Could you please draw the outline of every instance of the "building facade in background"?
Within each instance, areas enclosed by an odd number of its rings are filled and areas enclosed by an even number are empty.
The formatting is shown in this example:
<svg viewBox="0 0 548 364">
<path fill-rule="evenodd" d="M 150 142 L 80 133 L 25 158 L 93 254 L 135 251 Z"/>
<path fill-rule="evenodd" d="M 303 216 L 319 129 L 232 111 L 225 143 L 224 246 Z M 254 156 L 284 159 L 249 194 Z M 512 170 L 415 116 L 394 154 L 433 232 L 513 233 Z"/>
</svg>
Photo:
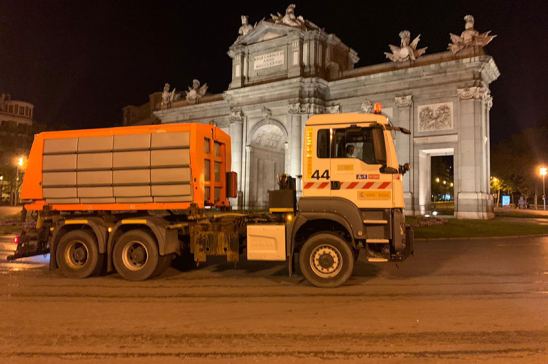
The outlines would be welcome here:
<svg viewBox="0 0 548 364">
<path fill-rule="evenodd" d="M 0 190 L 0 203 L 13 203 L 16 196 L 15 192 L 19 187 L 25 160 L 33 140 L 34 126 L 33 120 L 34 116 L 34 105 L 25 101 L 13 100 L 9 94 L 1 93 L 0 96 Z"/>
<path fill-rule="evenodd" d="M 295 7 L 291 4 L 284 15 L 275 15 L 252 26 L 244 15 L 237 39 L 227 52 L 232 60 L 232 80 L 227 90 L 220 94 L 202 94 L 203 87 L 197 79 L 184 95 L 173 92 L 167 84 L 163 91 L 151 94 L 147 105 L 124 107 L 124 124 L 186 122 L 215 123 L 232 136 L 232 169 L 237 172 L 241 196 L 238 202 L 241 206 L 262 207 L 268 203 L 268 190 L 276 189 L 276 177 L 283 173 L 298 177 L 301 173 L 302 139 L 305 122 L 314 113 L 366 112 L 373 102 L 382 102 L 383 111 L 395 125 L 411 129 L 411 136 L 397 134 L 396 145 L 400 163 L 410 162 L 412 169 L 405 177 L 406 214 L 426 214 L 431 207 L 431 160 L 433 156 L 452 155 L 454 159 L 455 216 L 463 218 L 488 218 L 493 216 L 493 204 L 489 189 L 489 111 L 493 103 L 488 86 L 500 75 L 493 58 L 486 54 L 482 48 L 495 36 L 475 31 L 473 17 L 465 16 L 465 30 L 459 35 L 450 34 L 449 51 L 425 55 L 426 48 L 418 48 L 419 37 L 412 39 L 408 31 L 401 31 L 399 46 L 390 45 L 391 53 L 385 53 L 390 62 L 356 68 L 358 54 L 335 35 L 329 33 L 295 13 Z"/>
</svg>

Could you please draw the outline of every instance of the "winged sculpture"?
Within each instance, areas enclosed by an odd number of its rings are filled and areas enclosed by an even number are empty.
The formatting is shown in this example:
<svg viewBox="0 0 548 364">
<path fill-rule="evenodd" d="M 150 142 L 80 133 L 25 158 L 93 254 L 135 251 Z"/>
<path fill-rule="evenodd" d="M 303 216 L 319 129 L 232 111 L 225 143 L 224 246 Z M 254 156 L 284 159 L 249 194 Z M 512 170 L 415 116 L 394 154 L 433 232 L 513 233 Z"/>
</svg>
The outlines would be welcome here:
<svg viewBox="0 0 548 364">
<path fill-rule="evenodd" d="M 196 79 L 194 79 L 192 83 L 192 87 L 188 86 L 188 91 L 186 91 L 186 99 L 189 103 L 194 104 L 198 102 L 201 97 L 205 96 L 208 88 L 207 82 L 202 85 L 201 85 L 200 81 Z"/>
<path fill-rule="evenodd" d="M 393 62 L 397 62 L 414 61 L 419 57 L 425 53 L 427 47 L 417 49 L 420 39 L 420 35 L 414 38 L 412 42 L 410 42 L 410 33 L 407 29 L 399 33 L 401 40 L 400 47 L 390 44 L 389 43 L 389 47 L 392 53 L 385 52 L 385 56 Z"/>
<path fill-rule="evenodd" d="M 491 35 L 489 31 L 481 33 L 474 29 L 474 17 L 471 15 L 467 15 L 464 17 L 465 23 L 465 29 L 460 36 L 450 33 L 451 44 L 448 45 L 448 49 L 454 54 L 455 54 L 466 48 L 477 47 L 483 47 L 490 43 L 497 35 Z"/>
<path fill-rule="evenodd" d="M 180 94 L 176 93 L 176 89 L 174 88 L 171 92 L 170 89 L 170 85 L 169 83 L 165 83 L 161 96 L 161 100 L 160 107 L 162 109 L 166 109 L 170 107 L 175 100 L 176 102 L 179 98 Z"/>
</svg>

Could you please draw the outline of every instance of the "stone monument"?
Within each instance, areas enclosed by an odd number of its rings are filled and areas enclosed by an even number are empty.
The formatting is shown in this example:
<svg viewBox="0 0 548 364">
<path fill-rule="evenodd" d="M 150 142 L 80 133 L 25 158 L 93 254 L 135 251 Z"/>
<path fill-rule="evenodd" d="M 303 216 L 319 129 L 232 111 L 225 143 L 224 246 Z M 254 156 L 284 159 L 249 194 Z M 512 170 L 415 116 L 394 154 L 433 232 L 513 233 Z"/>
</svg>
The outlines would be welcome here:
<svg viewBox="0 0 548 364">
<path fill-rule="evenodd" d="M 431 211 L 431 157 L 451 154 L 454 159 L 455 216 L 459 218 L 488 218 L 493 216 L 493 204 L 489 191 L 489 111 L 493 103 L 488 86 L 500 76 L 493 58 L 485 53 L 484 48 L 495 36 L 474 31 L 473 17 L 467 15 L 465 29 L 460 36 L 452 35 L 449 51 L 424 55 L 425 48 L 418 48 L 420 35 L 412 39 L 409 31 L 402 31 L 400 46 L 391 46 L 391 53 L 386 55 L 390 62 L 374 65 L 355 67 L 359 59 L 357 53 L 334 34 L 330 33 L 295 13 L 295 6 L 290 4 L 283 15 L 278 13 L 251 26 L 245 18 L 228 53 L 232 63 L 232 81 L 225 92 L 204 97 L 207 87 L 196 80 L 187 92 L 186 101 L 153 112 L 161 122 L 214 122 L 232 136 L 232 170 L 238 173 L 239 199 L 232 202 L 242 207 L 265 207 L 269 189 L 276 189 L 277 176 L 284 174 L 300 177 L 303 146 L 303 128 L 310 115 L 319 113 L 356 112 L 371 112 L 373 103 L 380 102 L 383 106 L 383 113 L 388 116 L 393 124 L 411 130 L 411 136 L 396 134 L 396 148 L 400 164 L 409 162 L 413 168 L 404 177 L 405 214 L 425 214 Z"/>
</svg>

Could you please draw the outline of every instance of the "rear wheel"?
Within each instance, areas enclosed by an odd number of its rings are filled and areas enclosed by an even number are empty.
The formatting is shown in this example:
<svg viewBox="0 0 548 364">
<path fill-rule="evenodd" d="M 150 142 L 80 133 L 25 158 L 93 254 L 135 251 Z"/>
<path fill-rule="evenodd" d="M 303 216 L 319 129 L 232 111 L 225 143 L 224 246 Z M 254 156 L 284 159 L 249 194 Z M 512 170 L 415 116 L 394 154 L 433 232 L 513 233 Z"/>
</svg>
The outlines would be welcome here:
<svg viewBox="0 0 548 364">
<path fill-rule="evenodd" d="M 56 250 L 56 258 L 57 264 L 62 274 L 70 278 L 85 278 L 98 273 L 101 269 L 102 257 L 99 253 L 97 243 L 95 237 L 89 232 L 82 230 L 73 230 L 62 236 Z"/>
<path fill-rule="evenodd" d="M 320 233 L 312 236 L 305 242 L 300 251 L 299 256 L 299 263 L 303 276 L 313 285 L 319 287 L 336 287 L 341 285 L 346 282 L 352 273 L 354 265 L 354 253 L 350 246 L 339 236 L 331 233 Z"/>
<path fill-rule="evenodd" d="M 155 271 L 152 276 L 157 276 L 162 274 L 166 269 L 170 267 L 173 260 L 174 260 L 175 254 L 167 254 L 169 255 L 160 256 L 159 258 L 159 262 Z"/>
<path fill-rule="evenodd" d="M 154 275 L 157 270 L 160 259 L 157 245 L 155 240 L 151 235 L 144 231 L 140 230 L 130 230 L 122 235 L 115 244 L 113 254 L 113 262 L 116 270 L 124 279 L 135 281 L 145 280 Z"/>
</svg>

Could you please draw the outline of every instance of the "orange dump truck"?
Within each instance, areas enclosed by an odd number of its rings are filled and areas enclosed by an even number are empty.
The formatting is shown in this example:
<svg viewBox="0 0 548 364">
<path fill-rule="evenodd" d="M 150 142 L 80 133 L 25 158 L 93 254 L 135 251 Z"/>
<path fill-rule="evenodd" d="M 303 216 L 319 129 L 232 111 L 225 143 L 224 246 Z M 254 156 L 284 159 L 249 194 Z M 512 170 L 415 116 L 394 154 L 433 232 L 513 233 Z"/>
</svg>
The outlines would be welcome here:
<svg viewBox="0 0 548 364">
<path fill-rule="evenodd" d="M 298 254 L 301 271 L 309 282 L 320 287 L 341 286 L 350 276 L 359 250 L 365 248 L 367 259 L 372 262 L 402 261 L 412 252 L 413 233 L 404 221 L 402 176 L 408 168 L 398 164 L 391 131 L 407 131 L 392 126 L 385 116 L 377 114 L 314 115 L 306 124 L 303 143 L 302 195 L 297 206 L 295 179 L 285 176 L 279 180 L 280 189 L 269 193 L 269 212 L 255 213 L 230 211 L 229 198 L 237 196 L 236 175 L 231 169 L 231 138 L 219 128 L 205 124 L 168 124 L 38 133 L 31 148 L 20 197 L 26 201 L 25 210 L 36 216 L 36 228 L 21 233 L 17 250 L 11 259 L 50 252 L 50 269 L 58 269 L 67 277 L 82 278 L 113 271 L 130 280 L 142 280 L 161 273 L 176 258 L 187 264 L 206 262 L 207 256 L 220 255 L 235 263 L 245 251 L 249 260 L 287 261 L 291 275 L 294 255 Z M 355 155 L 348 155 L 351 148 Z"/>
</svg>

